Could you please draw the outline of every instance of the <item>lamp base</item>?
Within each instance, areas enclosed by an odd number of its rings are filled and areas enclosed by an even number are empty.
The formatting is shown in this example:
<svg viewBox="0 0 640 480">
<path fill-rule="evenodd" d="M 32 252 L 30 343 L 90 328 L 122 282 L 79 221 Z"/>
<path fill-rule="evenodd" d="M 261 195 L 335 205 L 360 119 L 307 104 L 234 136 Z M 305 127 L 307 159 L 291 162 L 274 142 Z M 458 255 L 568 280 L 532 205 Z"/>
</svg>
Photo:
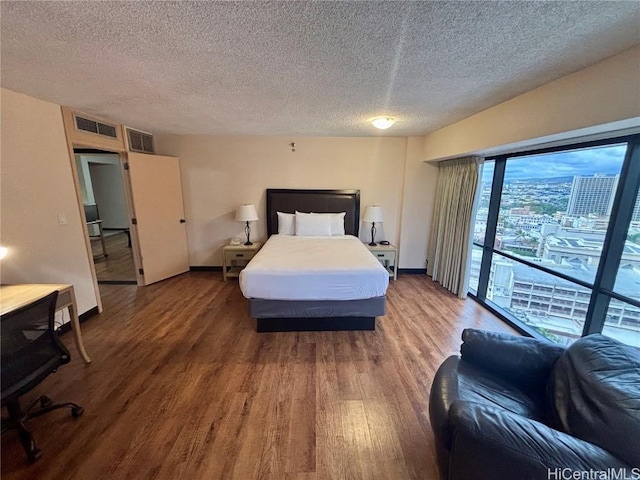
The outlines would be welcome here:
<svg viewBox="0 0 640 480">
<path fill-rule="evenodd" d="M 250 233 L 251 229 L 249 223 L 249 221 L 246 221 L 245 230 L 245 232 L 247 240 L 244 244 L 246 246 L 250 246 L 254 244 L 250 241 Z"/>
<path fill-rule="evenodd" d="M 367 245 L 371 246 L 375 246 L 377 245 L 374 240 L 375 240 L 375 235 L 377 230 L 375 226 L 375 222 L 372 222 L 371 231 L 371 242 Z"/>
</svg>

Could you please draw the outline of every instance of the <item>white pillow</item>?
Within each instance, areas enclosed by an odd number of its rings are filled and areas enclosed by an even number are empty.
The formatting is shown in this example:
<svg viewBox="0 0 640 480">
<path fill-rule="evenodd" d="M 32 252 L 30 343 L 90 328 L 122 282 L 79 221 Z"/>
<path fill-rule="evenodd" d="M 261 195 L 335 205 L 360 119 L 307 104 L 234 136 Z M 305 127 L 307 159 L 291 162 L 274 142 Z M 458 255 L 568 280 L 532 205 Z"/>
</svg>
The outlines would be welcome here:
<svg viewBox="0 0 640 480">
<path fill-rule="evenodd" d="M 283 235 L 295 235 L 295 214 L 285 213 L 277 211 L 278 225 L 278 234 Z"/>
<path fill-rule="evenodd" d="M 331 236 L 344 236 L 345 234 L 344 219 L 347 212 L 341 212 L 339 213 L 312 213 L 312 215 L 321 216 L 328 216 L 331 220 Z"/>
<path fill-rule="evenodd" d="M 331 218 L 328 216 L 323 216 L 298 212 L 296 210 L 295 229 L 296 236 L 331 236 Z"/>
</svg>

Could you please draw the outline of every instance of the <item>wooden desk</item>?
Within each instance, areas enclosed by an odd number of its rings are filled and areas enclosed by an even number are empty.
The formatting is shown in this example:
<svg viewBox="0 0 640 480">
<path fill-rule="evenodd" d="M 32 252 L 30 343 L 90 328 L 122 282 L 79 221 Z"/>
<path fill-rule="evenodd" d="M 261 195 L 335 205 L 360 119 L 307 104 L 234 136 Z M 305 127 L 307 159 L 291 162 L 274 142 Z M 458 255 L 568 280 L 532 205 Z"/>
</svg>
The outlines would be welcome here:
<svg viewBox="0 0 640 480">
<path fill-rule="evenodd" d="M 90 363 L 91 360 L 85 350 L 82 340 L 77 307 L 73 286 L 64 284 L 18 284 L 14 285 L 4 285 L 0 286 L 0 314 L 3 315 L 38 300 L 57 290 L 58 294 L 56 305 L 56 311 L 62 310 L 68 308 L 74 340 L 77 349 L 85 363 Z"/>
</svg>

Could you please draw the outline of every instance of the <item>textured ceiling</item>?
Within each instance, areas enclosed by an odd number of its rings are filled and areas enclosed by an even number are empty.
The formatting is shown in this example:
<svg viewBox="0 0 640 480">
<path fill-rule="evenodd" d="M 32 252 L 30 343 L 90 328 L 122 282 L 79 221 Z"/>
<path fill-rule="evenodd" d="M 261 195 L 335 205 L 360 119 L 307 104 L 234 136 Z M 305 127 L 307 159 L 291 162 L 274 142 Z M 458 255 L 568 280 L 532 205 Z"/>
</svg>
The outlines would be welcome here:
<svg viewBox="0 0 640 480">
<path fill-rule="evenodd" d="M 1 86 L 156 133 L 184 133 L 230 135 L 303 135 L 362 136 L 380 134 L 366 120 L 381 114 L 394 115 L 399 121 L 383 135 L 419 135 L 444 126 L 627 49 L 640 43 L 640 1 L 588 1 L 544 2 L 512 1 L 364 2 L 57 2 L 1 1 Z"/>
</svg>

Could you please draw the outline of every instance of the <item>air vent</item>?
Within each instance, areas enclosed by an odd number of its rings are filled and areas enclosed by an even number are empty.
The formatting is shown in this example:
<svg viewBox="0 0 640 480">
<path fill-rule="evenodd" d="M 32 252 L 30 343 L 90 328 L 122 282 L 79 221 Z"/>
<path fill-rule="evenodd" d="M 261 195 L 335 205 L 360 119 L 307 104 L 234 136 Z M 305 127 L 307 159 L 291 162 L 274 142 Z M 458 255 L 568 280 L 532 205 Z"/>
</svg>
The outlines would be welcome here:
<svg viewBox="0 0 640 480">
<path fill-rule="evenodd" d="M 77 130 L 93 133 L 100 135 L 105 136 L 112 138 L 117 138 L 117 128 L 113 125 L 107 124 L 95 121 L 87 118 L 74 115 L 75 124 Z"/>
<path fill-rule="evenodd" d="M 129 150 L 131 151 L 143 153 L 154 153 L 153 136 L 149 134 L 128 128 L 126 128 L 129 146 Z"/>
</svg>

